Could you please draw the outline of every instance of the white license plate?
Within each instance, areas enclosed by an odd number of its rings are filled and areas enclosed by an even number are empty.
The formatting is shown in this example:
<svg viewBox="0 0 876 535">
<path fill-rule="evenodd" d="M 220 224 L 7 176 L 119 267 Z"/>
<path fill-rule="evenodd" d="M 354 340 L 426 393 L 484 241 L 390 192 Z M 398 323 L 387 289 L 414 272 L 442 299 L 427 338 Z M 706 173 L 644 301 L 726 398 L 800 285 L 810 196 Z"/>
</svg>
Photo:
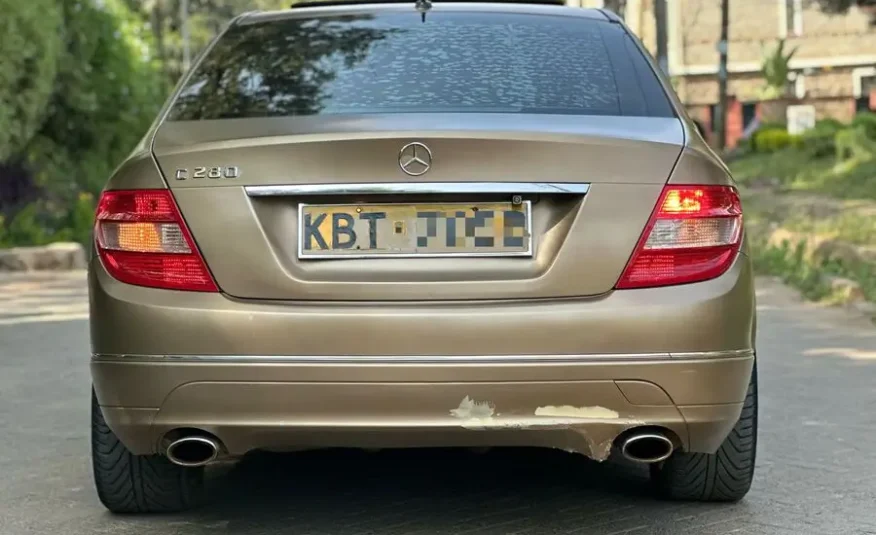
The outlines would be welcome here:
<svg viewBox="0 0 876 535">
<path fill-rule="evenodd" d="M 298 258 L 425 257 L 488 256 L 532 256 L 531 201 L 525 201 L 519 205 L 510 202 L 488 203 L 358 204 L 299 204 Z"/>
</svg>

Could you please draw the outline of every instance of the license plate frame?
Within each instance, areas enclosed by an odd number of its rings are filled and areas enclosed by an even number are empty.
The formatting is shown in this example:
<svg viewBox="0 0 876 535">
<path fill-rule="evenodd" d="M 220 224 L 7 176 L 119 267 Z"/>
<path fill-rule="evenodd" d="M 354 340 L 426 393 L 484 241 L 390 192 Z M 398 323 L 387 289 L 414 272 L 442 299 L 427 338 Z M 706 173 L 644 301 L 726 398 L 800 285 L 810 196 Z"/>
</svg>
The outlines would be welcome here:
<svg viewBox="0 0 876 535">
<path fill-rule="evenodd" d="M 299 260 L 329 260 L 383 258 L 471 258 L 488 257 L 497 258 L 520 257 L 532 257 L 534 248 L 532 232 L 532 201 L 525 200 L 517 205 L 509 201 L 489 202 L 467 202 L 376 203 L 298 203 L 298 231 L 296 237 L 297 247 L 297 256 Z M 469 210 L 473 207 L 489 207 L 504 206 L 522 209 L 524 216 L 523 238 L 524 248 L 517 250 L 510 250 L 489 251 L 468 249 L 460 252 L 434 252 L 428 253 L 406 252 L 374 252 L 370 249 L 356 249 L 362 252 L 328 252 L 324 250 L 314 251 L 305 249 L 305 239 L 310 239 L 305 227 L 305 217 L 307 210 L 317 207 L 338 209 L 347 208 L 355 214 L 357 208 L 365 209 L 369 207 L 389 207 L 391 206 L 412 208 L 433 207 L 456 207 Z"/>
</svg>

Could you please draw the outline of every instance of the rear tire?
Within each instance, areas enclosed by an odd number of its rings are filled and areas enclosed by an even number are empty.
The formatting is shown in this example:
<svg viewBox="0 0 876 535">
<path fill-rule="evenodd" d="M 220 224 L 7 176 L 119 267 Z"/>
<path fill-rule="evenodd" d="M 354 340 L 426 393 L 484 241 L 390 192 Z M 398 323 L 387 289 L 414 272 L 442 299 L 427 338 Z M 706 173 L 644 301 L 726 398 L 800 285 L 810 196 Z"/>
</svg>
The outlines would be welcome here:
<svg viewBox="0 0 876 535">
<path fill-rule="evenodd" d="M 157 455 L 134 455 L 122 444 L 106 424 L 95 395 L 92 390 L 91 427 L 92 462 L 96 488 L 99 499 L 106 508 L 115 513 L 165 513 L 182 511 L 193 507 L 200 502 L 204 487 L 203 468 L 187 468 L 174 465 L 165 457 Z"/>
<path fill-rule="evenodd" d="M 749 491 L 753 478 L 756 454 L 758 409 L 757 386 L 757 370 L 755 364 L 740 418 L 729 435 L 715 454 L 677 452 L 661 465 L 651 465 L 651 477 L 660 496 L 667 499 L 715 502 L 734 502 L 743 498 Z"/>
</svg>

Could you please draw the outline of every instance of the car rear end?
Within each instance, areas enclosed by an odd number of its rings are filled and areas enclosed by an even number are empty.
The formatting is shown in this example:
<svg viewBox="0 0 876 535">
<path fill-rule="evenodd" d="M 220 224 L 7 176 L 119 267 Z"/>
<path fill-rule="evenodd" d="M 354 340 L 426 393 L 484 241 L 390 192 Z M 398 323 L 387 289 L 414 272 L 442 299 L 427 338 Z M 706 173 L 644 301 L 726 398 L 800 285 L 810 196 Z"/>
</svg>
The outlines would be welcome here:
<svg viewBox="0 0 876 535">
<path fill-rule="evenodd" d="M 673 452 L 715 454 L 743 415 L 753 369 L 755 316 L 751 267 L 745 248 L 740 202 L 726 168 L 693 131 L 677 102 L 641 47 L 618 20 L 601 11 L 518 4 L 437 3 L 306 7 L 239 18 L 222 34 L 184 80 L 142 147 L 113 175 L 99 204 L 90 274 L 94 386 L 100 418 L 132 458 L 166 456 L 181 465 L 194 466 L 258 449 L 287 450 L 312 447 L 537 446 L 561 448 L 604 461 L 615 447 L 645 462 L 662 462 Z"/>
</svg>

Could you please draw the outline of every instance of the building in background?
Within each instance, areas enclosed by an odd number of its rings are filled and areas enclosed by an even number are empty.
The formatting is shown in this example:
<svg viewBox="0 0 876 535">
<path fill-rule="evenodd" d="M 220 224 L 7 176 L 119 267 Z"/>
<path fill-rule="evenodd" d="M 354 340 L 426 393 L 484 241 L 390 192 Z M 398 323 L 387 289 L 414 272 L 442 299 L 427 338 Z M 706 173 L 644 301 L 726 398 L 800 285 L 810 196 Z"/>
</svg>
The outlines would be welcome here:
<svg viewBox="0 0 876 535">
<path fill-rule="evenodd" d="M 784 111 L 790 105 L 806 104 L 814 107 L 817 119 L 829 117 L 848 122 L 859 111 L 876 110 L 876 29 L 869 25 L 870 14 L 855 6 L 846 15 L 827 15 L 805 0 L 730 0 L 728 89 L 731 100 L 728 110 L 728 144 L 732 147 L 756 117 L 764 121 L 784 120 Z M 674 86 L 693 117 L 710 130 L 718 99 L 718 54 L 716 46 L 720 29 L 720 2 L 716 0 L 667 0 L 668 65 Z M 785 50 L 798 49 L 789 63 L 790 71 L 786 93 L 778 98 L 764 96 L 766 83 L 761 71 L 764 55 L 774 49 L 780 38 L 785 40 Z M 626 0 L 622 3 L 626 22 L 652 52 L 656 49 L 653 8 L 654 0 Z M 602 7 L 605 0 L 568 0 L 567 4 L 585 7 Z"/>
</svg>

